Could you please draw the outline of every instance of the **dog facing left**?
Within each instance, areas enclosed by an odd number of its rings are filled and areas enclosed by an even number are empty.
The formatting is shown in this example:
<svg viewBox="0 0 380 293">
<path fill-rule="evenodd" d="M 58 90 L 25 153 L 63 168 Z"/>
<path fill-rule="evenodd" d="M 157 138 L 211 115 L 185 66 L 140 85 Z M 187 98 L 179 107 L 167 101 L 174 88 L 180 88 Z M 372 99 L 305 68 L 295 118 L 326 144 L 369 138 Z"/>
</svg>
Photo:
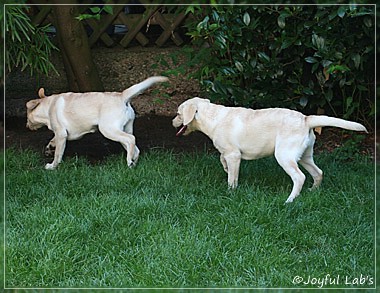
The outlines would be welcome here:
<svg viewBox="0 0 380 293">
<path fill-rule="evenodd" d="M 39 99 L 35 99 L 27 102 L 27 127 L 32 130 L 36 130 L 44 126 L 53 131 L 54 135 L 46 147 L 47 152 L 54 147 L 55 149 L 53 162 L 46 164 L 45 169 L 52 170 L 56 168 L 62 159 L 67 140 L 78 140 L 86 134 L 95 132 L 97 129 L 107 138 L 121 143 L 127 153 L 127 165 L 131 167 L 136 164 L 139 154 L 139 150 L 136 145 L 135 138 L 133 134 L 133 124 L 135 117 L 134 111 L 130 104 L 131 99 L 156 83 L 169 81 L 167 77 L 159 76 L 155 76 L 147 79 L 126 89 L 122 92 L 98 92 L 76 93 L 70 92 L 45 96 L 43 87 L 39 91 Z"/>
</svg>

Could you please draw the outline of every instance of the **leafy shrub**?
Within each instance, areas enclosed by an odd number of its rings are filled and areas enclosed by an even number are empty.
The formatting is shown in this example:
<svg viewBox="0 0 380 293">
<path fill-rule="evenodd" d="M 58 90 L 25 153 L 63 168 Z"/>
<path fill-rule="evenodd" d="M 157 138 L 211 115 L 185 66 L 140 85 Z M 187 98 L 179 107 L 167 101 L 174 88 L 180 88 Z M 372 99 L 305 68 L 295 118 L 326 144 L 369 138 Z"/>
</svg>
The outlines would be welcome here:
<svg viewBox="0 0 380 293">
<path fill-rule="evenodd" d="M 186 66 L 197 67 L 194 76 L 199 79 L 209 99 L 230 105 L 241 105 L 255 108 L 270 107 L 286 107 L 314 113 L 319 107 L 335 116 L 368 122 L 368 116 L 373 118 L 375 109 L 374 97 L 375 23 L 373 6 L 343 5 L 345 6 L 191 6 L 186 8 L 188 13 L 192 13 L 194 21 L 187 24 L 188 32 L 192 40 L 192 46 L 187 47 L 182 51 L 189 59 Z M 179 67 L 171 73 L 185 68 Z"/>
<path fill-rule="evenodd" d="M 29 67 L 31 75 L 35 74 L 37 75 L 41 74 L 46 75 L 52 70 L 57 74 L 59 74 L 50 60 L 50 55 L 53 50 L 58 50 L 51 41 L 48 34 L 49 30 L 49 25 L 38 27 L 34 26 L 26 12 L 29 7 L 19 4 L 13 5 L 6 5 L 0 14 L 0 19 L 4 19 L 5 28 L 4 30 L 6 34 L 1 36 L 5 39 L 5 64 L 9 73 L 16 67 L 20 67 L 22 71 Z M 0 75 L 3 76 L 4 72 L 0 71 Z"/>
</svg>

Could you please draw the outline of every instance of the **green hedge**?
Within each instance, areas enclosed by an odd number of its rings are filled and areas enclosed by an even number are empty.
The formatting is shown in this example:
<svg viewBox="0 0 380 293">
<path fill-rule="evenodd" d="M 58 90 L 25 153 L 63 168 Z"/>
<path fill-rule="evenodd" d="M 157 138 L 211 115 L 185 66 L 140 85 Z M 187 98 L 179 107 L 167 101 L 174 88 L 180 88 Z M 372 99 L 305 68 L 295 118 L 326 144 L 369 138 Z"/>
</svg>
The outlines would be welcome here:
<svg viewBox="0 0 380 293">
<path fill-rule="evenodd" d="M 304 112 L 315 113 L 319 107 L 324 109 L 326 113 L 349 119 L 357 120 L 371 124 L 375 110 L 375 13 L 373 5 L 322 5 L 290 6 L 284 5 L 262 6 L 212 6 L 187 6 L 186 13 L 192 13 L 194 21 L 187 23 L 188 34 L 192 40 L 191 44 L 182 51 L 188 58 L 187 66 L 196 67 L 194 76 L 199 79 L 210 100 L 230 105 L 240 105 L 254 108 L 271 107 L 286 107 L 300 110 Z M 171 72 L 183 70 L 182 66 Z"/>
</svg>

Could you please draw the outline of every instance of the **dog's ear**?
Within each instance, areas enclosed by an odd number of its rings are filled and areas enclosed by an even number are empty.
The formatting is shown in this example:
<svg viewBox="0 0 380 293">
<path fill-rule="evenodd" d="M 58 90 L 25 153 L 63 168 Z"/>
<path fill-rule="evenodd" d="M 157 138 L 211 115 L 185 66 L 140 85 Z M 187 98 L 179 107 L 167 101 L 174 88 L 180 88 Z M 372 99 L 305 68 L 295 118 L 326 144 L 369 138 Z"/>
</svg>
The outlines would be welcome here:
<svg viewBox="0 0 380 293">
<path fill-rule="evenodd" d="M 38 96 L 41 98 L 45 98 L 44 88 L 40 88 L 38 92 Z"/>
<path fill-rule="evenodd" d="M 26 103 L 26 106 L 28 110 L 32 110 L 34 109 L 40 104 L 41 100 L 37 99 L 33 100 L 32 100 Z"/>
<path fill-rule="evenodd" d="M 197 109 L 196 105 L 192 104 L 191 104 L 186 107 L 184 107 L 183 112 L 183 125 L 188 125 L 194 118 L 197 111 Z"/>
</svg>

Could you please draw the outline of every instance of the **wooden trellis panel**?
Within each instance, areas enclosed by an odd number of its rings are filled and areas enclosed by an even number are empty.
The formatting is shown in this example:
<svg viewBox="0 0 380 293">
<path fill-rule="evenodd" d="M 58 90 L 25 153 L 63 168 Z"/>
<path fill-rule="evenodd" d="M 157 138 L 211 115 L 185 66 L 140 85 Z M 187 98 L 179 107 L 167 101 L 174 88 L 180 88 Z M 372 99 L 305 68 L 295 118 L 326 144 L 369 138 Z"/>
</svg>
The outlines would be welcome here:
<svg viewBox="0 0 380 293">
<path fill-rule="evenodd" d="M 112 4 L 113 8 L 113 14 L 102 14 L 99 21 L 93 18 L 83 20 L 84 24 L 90 28 L 89 41 L 90 47 L 100 41 L 109 47 L 116 45 L 116 38 L 112 38 L 112 34 L 107 33 L 108 28 L 113 25 L 124 25 L 127 29 L 125 35 L 117 42 L 126 49 L 134 39 L 141 45 L 146 46 L 150 42 L 147 34 L 151 25 L 159 25 L 163 31 L 154 42 L 158 46 L 162 46 L 170 39 L 178 46 L 182 45 L 184 42 L 178 31 L 178 27 L 186 20 L 186 15 L 183 13 L 178 14 L 164 13 L 166 7 L 158 5 L 150 5 L 145 1 L 141 1 L 145 3 L 138 6 L 145 8 L 145 12 L 141 14 L 125 13 L 125 8 L 129 4 Z M 35 4 L 31 6 L 33 11 L 32 20 L 35 25 L 42 25 L 46 23 L 52 23 L 54 26 L 54 18 L 51 12 L 52 6 L 47 4 L 43 5 L 39 4 Z M 89 8 L 100 4 L 90 4 L 80 5 L 80 10 L 82 14 Z M 111 5 L 109 1 L 106 5 Z M 137 6 L 128 6 L 132 8 Z"/>
</svg>

